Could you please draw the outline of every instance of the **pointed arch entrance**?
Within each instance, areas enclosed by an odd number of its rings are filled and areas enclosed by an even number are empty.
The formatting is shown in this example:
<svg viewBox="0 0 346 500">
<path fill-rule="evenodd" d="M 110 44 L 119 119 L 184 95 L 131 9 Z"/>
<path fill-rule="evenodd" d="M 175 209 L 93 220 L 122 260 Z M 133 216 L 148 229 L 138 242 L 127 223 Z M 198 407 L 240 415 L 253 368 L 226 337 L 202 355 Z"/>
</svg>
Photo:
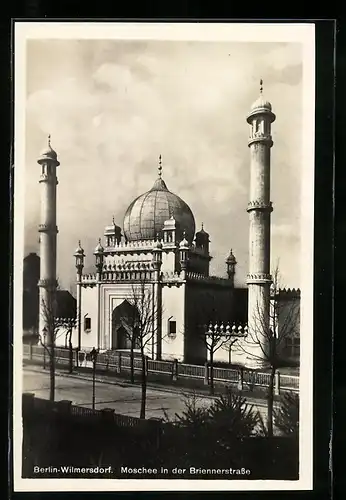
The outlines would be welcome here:
<svg viewBox="0 0 346 500">
<path fill-rule="evenodd" d="M 126 300 L 124 300 L 121 304 L 114 309 L 112 313 L 112 349 L 131 349 L 131 342 L 133 341 L 134 345 L 134 349 L 138 349 L 140 346 L 138 331 L 138 326 L 139 314 L 136 307 Z"/>
</svg>

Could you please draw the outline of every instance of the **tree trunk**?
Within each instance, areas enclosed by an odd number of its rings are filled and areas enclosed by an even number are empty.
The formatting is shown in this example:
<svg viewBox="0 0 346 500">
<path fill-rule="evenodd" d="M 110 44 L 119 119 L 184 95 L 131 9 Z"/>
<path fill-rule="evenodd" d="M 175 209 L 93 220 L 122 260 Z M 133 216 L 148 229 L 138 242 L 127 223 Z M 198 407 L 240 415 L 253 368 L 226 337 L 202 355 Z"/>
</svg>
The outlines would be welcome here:
<svg viewBox="0 0 346 500">
<path fill-rule="evenodd" d="M 141 402 L 140 417 L 141 419 L 145 419 L 146 409 L 146 400 L 147 378 L 147 360 L 142 350 L 141 354 L 142 358 L 142 367 L 141 388 Z"/>
<path fill-rule="evenodd" d="M 50 401 L 54 401 L 55 399 L 55 345 L 53 335 L 51 332 L 50 346 L 49 353 L 50 373 L 50 398 L 49 396 Z"/>
<path fill-rule="evenodd" d="M 69 335 L 69 341 L 68 339 L 69 347 L 69 373 L 72 374 L 73 370 L 73 356 L 72 339 L 71 341 L 72 334 L 72 330 L 70 330 Z"/>
<path fill-rule="evenodd" d="M 212 348 L 210 351 L 210 390 L 211 394 L 214 394 L 214 375 L 213 371 L 214 365 L 214 353 Z"/>
<path fill-rule="evenodd" d="M 131 342 L 130 361 L 130 380 L 132 384 L 133 384 L 135 380 L 134 377 L 134 341 L 133 336 L 132 334 Z"/>
<path fill-rule="evenodd" d="M 271 437 L 273 436 L 273 414 L 274 392 L 275 370 L 275 366 L 271 366 L 270 375 L 269 385 L 268 387 L 267 408 L 267 424 L 268 436 Z"/>
</svg>

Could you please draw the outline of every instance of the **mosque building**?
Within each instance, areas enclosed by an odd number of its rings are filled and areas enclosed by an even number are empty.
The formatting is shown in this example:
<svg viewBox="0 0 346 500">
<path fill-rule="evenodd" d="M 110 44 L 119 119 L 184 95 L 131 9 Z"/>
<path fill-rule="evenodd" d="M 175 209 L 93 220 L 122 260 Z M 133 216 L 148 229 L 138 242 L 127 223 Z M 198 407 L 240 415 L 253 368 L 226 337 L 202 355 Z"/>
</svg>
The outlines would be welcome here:
<svg viewBox="0 0 346 500">
<path fill-rule="evenodd" d="M 204 339 L 210 323 L 236 338 L 238 347 L 232 353 L 232 362 L 248 366 L 251 358 L 239 345 L 247 336 L 249 328 L 256 329 L 260 338 L 262 325 L 256 324 L 255 309 L 259 308 L 266 324 L 269 320 L 270 287 L 272 282 L 270 272 L 270 215 L 273 208 L 270 199 L 270 149 L 272 145 L 271 124 L 275 119 L 271 104 L 263 98 L 261 82 L 260 98 L 255 101 L 247 118 L 250 130 L 249 138 L 251 183 L 248 210 L 250 222 L 249 257 L 249 271 L 246 288 L 235 288 L 236 259 L 232 251 L 225 258 L 225 276 L 210 276 L 210 236 L 202 224 L 196 233 L 195 217 L 190 207 L 176 194 L 170 191 L 162 175 L 162 160 L 160 155 L 157 178 L 150 189 L 131 202 L 120 226 L 114 221 L 104 229 L 104 237 L 95 248 L 95 271 L 92 275 L 83 273 L 85 254 L 80 242 L 74 254 L 77 272 L 77 326 L 73 333 L 73 346 L 83 350 L 90 350 L 94 347 L 101 351 L 116 350 L 129 350 L 131 346 L 131 330 L 136 313 L 136 301 L 145 299 L 147 310 L 146 315 L 151 323 L 146 352 L 152 359 L 167 360 L 174 359 L 191 363 L 204 362 L 208 355 Z M 56 152 L 50 149 L 40 156 L 42 192 L 41 257 L 41 296 L 48 297 L 56 278 L 56 168 L 59 164 Z M 219 349 L 216 358 L 229 362 L 233 341 L 227 349 Z M 286 299 L 296 300 L 298 292 L 286 293 Z M 287 346 L 297 346 L 293 341 Z"/>
<path fill-rule="evenodd" d="M 191 362 L 205 359 L 204 345 L 201 338 L 201 330 L 207 321 L 219 319 L 225 323 L 238 320 L 242 292 L 237 295 L 234 283 L 236 261 L 232 251 L 225 261 L 225 277 L 210 276 L 209 270 L 211 258 L 209 249 L 210 239 L 202 224 L 199 231 L 195 231 L 195 218 L 189 206 L 177 195 L 171 192 L 162 177 L 162 162 L 160 156 L 157 179 L 149 190 L 135 199 L 129 206 L 124 216 L 123 229 L 114 222 L 105 228 L 103 243 L 100 239 L 95 251 L 97 273 L 84 275 L 80 267 L 77 274 L 78 304 L 83 322 L 77 336 L 77 345 L 89 348 L 96 346 L 101 350 L 129 349 L 131 340 L 127 330 L 132 316 L 131 309 L 137 289 L 141 288 L 151 295 L 155 311 L 152 317 L 155 333 L 148 346 L 148 352 L 157 359 L 177 359 Z M 84 250 L 79 246 L 74 254 L 79 263 L 84 256 Z M 246 323 L 246 308 L 243 307 L 243 322 Z"/>
</svg>

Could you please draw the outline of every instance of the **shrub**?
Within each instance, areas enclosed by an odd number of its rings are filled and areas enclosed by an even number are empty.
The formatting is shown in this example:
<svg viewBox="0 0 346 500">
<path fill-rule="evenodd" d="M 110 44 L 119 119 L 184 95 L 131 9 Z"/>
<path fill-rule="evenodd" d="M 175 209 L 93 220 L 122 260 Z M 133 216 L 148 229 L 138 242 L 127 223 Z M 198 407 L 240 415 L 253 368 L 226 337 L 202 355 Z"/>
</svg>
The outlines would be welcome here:
<svg viewBox="0 0 346 500">
<path fill-rule="evenodd" d="M 234 438 L 242 438 L 249 437 L 255 433 L 255 430 L 260 421 L 259 413 L 253 406 L 248 404 L 245 398 L 238 394 L 235 394 L 228 390 L 225 395 L 222 395 L 216 399 L 209 409 L 209 416 L 212 425 L 218 432 L 221 436 L 231 436 Z"/>
<path fill-rule="evenodd" d="M 201 403 L 201 398 L 194 393 L 191 394 L 184 395 L 184 403 L 185 409 L 180 415 L 176 413 L 175 416 L 175 425 L 182 427 L 189 427 L 193 433 L 207 426 L 209 422 L 209 408 L 202 404 Z"/>
<path fill-rule="evenodd" d="M 299 395 L 295 393 L 291 392 L 286 392 L 282 397 L 280 406 L 278 410 L 274 410 L 274 423 L 283 435 L 294 437 L 298 436 L 299 428 Z"/>
</svg>

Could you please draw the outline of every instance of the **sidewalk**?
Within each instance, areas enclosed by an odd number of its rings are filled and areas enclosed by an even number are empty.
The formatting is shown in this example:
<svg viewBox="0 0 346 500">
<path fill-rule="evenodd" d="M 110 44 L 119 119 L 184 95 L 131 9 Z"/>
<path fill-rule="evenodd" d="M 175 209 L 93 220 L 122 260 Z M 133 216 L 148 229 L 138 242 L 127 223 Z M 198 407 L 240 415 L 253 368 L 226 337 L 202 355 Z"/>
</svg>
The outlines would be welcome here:
<svg viewBox="0 0 346 500">
<path fill-rule="evenodd" d="M 204 398 L 214 399 L 225 392 L 225 387 L 215 386 L 215 394 L 211 396 L 209 386 L 192 388 L 180 385 L 168 385 L 161 382 L 154 382 L 148 378 L 147 383 L 147 387 L 153 390 L 170 393 L 181 394 L 195 394 Z M 95 381 L 98 383 L 117 385 L 121 387 L 140 387 L 140 382 L 138 381 L 133 384 L 124 378 L 114 375 L 107 375 L 96 373 Z M 265 394 L 263 392 L 255 391 L 238 391 L 235 387 L 231 386 L 234 392 L 240 394 L 247 399 L 248 404 L 255 404 L 261 406 L 265 406 L 266 404 Z M 57 368 L 55 370 L 57 376 L 64 377 L 74 378 L 82 380 L 88 380 L 92 381 L 93 376 L 91 371 L 74 371 L 74 373 L 68 373 L 67 368 Z M 25 370 L 29 370 L 40 373 L 48 373 L 48 369 L 44 370 L 41 364 L 29 360 L 23 359 L 23 367 Z M 274 400 L 280 400 L 276 396 Z"/>
</svg>

